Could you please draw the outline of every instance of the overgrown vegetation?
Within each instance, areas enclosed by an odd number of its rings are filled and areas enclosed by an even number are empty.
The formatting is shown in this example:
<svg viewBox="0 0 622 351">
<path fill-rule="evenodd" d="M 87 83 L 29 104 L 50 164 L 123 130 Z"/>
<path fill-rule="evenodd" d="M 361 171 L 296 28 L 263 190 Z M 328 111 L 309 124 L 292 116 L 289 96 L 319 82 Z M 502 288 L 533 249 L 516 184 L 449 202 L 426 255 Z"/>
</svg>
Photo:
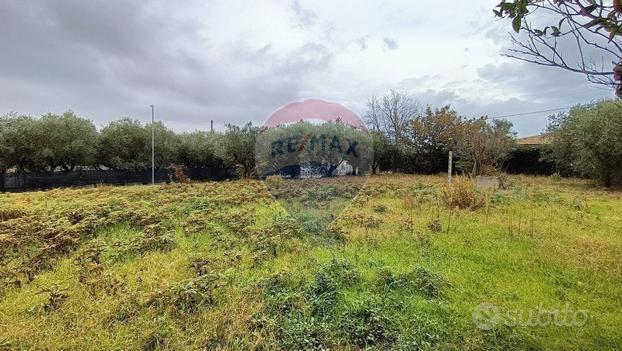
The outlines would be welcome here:
<svg viewBox="0 0 622 351">
<path fill-rule="evenodd" d="M 594 104 L 576 106 L 567 113 L 563 113 L 553 117 L 549 126 L 552 141 L 553 155 L 559 169 L 566 174 L 576 174 L 586 177 L 596 179 L 606 186 L 622 185 L 622 109 L 616 101 L 602 101 Z"/>
<path fill-rule="evenodd" d="M 224 132 L 198 132 L 177 134 L 160 122 L 154 123 L 156 168 L 166 168 L 175 165 L 191 168 L 228 167 L 235 170 L 240 178 L 256 178 L 282 172 L 285 167 L 293 177 L 299 177 L 301 165 L 329 178 L 342 163 L 361 173 L 375 173 L 379 171 L 434 173 L 446 170 L 448 152 L 452 150 L 469 169 L 463 170 L 476 175 L 498 169 L 510 150 L 514 136 L 509 123 L 498 121 L 490 123 L 484 118 L 471 119 L 462 116 L 448 106 L 438 109 L 428 108 L 422 110 L 419 103 L 408 94 L 392 91 L 378 100 L 370 99 L 368 121 L 374 131 L 370 133 L 353 128 L 341 122 L 318 125 L 303 122 L 277 128 L 262 129 L 249 123 L 242 126 L 227 125 Z M 107 169 L 141 171 L 151 167 L 151 125 L 127 118 L 111 122 L 98 132 L 92 122 L 69 111 L 62 115 L 48 114 L 38 118 L 22 115 L 11 114 L 0 117 L 0 173 L 14 167 L 18 172 L 38 172 L 71 171 L 75 169 Z"/>
<path fill-rule="evenodd" d="M 482 198 L 476 191 L 474 183 L 470 177 L 464 176 L 453 177 L 452 183 L 444 186 L 441 193 L 443 201 L 449 208 L 468 209 L 476 209 L 482 206 Z"/>
<path fill-rule="evenodd" d="M 619 292 L 622 272 L 618 263 L 622 248 L 619 236 L 622 200 L 618 194 L 591 189 L 584 181 L 525 177 L 512 178 L 508 190 L 476 195 L 484 204 L 459 211 L 444 202 L 444 177 L 374 176 L 365 184 L 344 183 L 335 178 L 315 182 L 274 180 L 276 202 L 261 182 L 249 181 L 158 186 L 107 187 L 1 195 L 0 200 L 0 346 L 9 349 L 233 349 L 347 350 L 492 349 L 614 349 L 622 342 Z M 499 325 L 488 331 L 477 329 L 472 316 L 475 307 L 483 302 L 492 303 L 503 311 L 524 311 L 565 306 L 589 311 L 589 320 L 584 327 L 528 327 Z M 339 201 L 350 204 L 344 213 L 332 213 Z M 284 203 L 300 211 L 284 213 Z"/>
<path fill-rule="evenodd" d="M 430 174 L 446 171 L 449 151 L 454 151 L 460 169 L 474 176 L 493 172 L 500 169 L 504 160 L 513 147 L 514 135 L 509 122 L 500 120 L 488 121 L 486 117 L 472 118 L 463 116 L 449 106 L 440 108 L 424 107 L 408 93 L 392 91 L 379 97 L 374 96 L 368 100 L 368 111 L 366 117 L 368 125 L 374 129 L 374 162 L 372 167 L 375 173 L 378 167 L 385 170 Z"/>
</svg>

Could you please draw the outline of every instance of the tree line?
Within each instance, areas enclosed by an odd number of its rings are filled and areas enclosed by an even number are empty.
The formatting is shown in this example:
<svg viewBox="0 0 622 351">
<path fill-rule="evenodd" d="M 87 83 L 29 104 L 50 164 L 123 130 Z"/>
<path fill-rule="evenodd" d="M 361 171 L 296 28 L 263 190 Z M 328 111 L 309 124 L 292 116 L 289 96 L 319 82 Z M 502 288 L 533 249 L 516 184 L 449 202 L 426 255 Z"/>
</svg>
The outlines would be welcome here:
<svg viewBox="0 0 622 351">
<path fill-rule="evenodd" d="M 368 150 L 373 150 L 373 159 L 368 160 L 373 172 L 386 171 L 436 173 L 447 170 L 447 152 L 454 151 L 460 168 L 474 174 L 491 172 L 498 168 L 512 146 L 513 138 L 510 124 L 502 121 L 490 122 L 483 118 L 467 120 L 448 106 L 439 109 L 419 108 L 419 103 L 407 94 L 392 91 L 383 97 L 370 99 L 367 121 L 372 130 Z M 127 118 L 111 122 L 99 131 L 90 120 L 69 111 L 60 115 L 49 113 L 37 118 L 25 115 L 10 114 L 0 117 L 0 170 L 15 169 L 20 172 L 68 172 L 78 169 L 107 169 L 137 171 L 151 168 L 151 125 Z M 175 164 L 190 168 L 223 167 L 235 168 L 240 177 L 256 176 L 256 146 L 260 128 L 249 123 L 243 126 L 227 125 L 225 132 L 209 132 L 175 133 L 159 121 L 154 124 L 155 142 L 155 167 L 162 168 Z M 337 125 L 322 127 L 345 135 L 352 132 Z M 329 170 L 344 161 L 330 160 Z M 293 129 L 314 128 L 308 124 L 301 124 Z M 362 138 L 359 142 L 362 147 L 366 144 Z"/>
<path fill-rule="evenodd" d="M 37 118 L 24 115 L 11 114 L 0 117 L 0 170 L 4 171 L 13 168 L 20 172 L 48 172 L 61 171 L 68 172 L 78 169 L 107 169 L 137 171 L 146 170 L 151 167 L 151 124 L 144 124 L 137 120 L 126 118 L 111 122 L 99 131 L 95 127 L 91 121 L 68 111 L 61 115 L 49 113 Z M 193 168 L 218 167 L 240 167 L 241 176 L 249 176 L 254 165 L 254 144 L 258 128 L 249 123 L 243 126 L 228 125 L 225 133 L 217 133 L 200 131 L 178 134 L 169 129 L 162 122 L 156 122 L 154 126 L 155 142 L 155 167 L 162 168 L 175 164 Z"/>
<path fill-rule="evenodd" d="M 453 152 L 458 170 L 472 175 L 489 174 L 498 172 L 507 156 L 514 146 L 515 136 L 510 122 L 503 120 L 489 120 L 485 117 L 469 118 L 462 116 L 448 105 L 440 108 L 425 107 L 409 94 L 396 91 L 392 91 L 380 97 L 374 96 L 368 100 L 367 124 L 371 127 L 374 138 L 374 151 L 375 158 L 373 166 L 374 172 L 378 169 L 402 172 L 429 173 L 439 173 L 447 170 L 449 151 Z"/>
<path fill-rule="evenodd" d="M 424 107 L 407 93 L 391 91 L 383 96 L 370 98 L 365 117 L 370 130 L 369 146 L 364 138 L 360 148 L 373 151 L 369 164 L 372 172 L 387 171 L 414 173 L 439 173 L 447 170 L 448 154 L 452 150 L 457 171 L 474 175 L 495 173 L 500 170 L 508 154 L 514 147 L 515 136 L 508 121 L 463 117 L 448 105 L 440 108 Z M 107 169 L 141 171 L 151 168 L 151 125 L 127 118 L 111 122 L 98 131 L 91 121 L 69 111 L 60 115 L 49 113 L 37 118 L 24 115 L 10 114 L 0 117 L 0 173 L 13 168 L 20 172 L 68 172 L 78 169 Z M 618 101 L 601 101 L 590 104 L 579 105 L 567 112 L 552 116 L 546 131 L 549 145 L 544 148 L 543 158 L 555 162 L 557 173 L 596 179 L 607 185 L 622 184 L 622 109 Z M 250 123 L 240 126 L 228 124 L 223 132 L 207 132 L 175 133 L 159 121 L 154 124 L 155 138 L 155 164 L 157 168 L 179 165 L 191 168 L 224 167 L 234 168 L 240 177 L 257 177 L 258 169 L 256 149 L 261 129 Z M 298 130 L 311 127 L 305 123 L 291 128 Z M 343 127 L 332 125 L 326 130 L 338 130 Z M 346 158 L 331 161 L 335 166 Z"/>
<path fill-rule="evenodd" d="M 383 96 L 370 98 L 368 104 L 367 123 L 373 128 L 375 157 L 374 168 L 404 172 L 437 173 L 447 169 L 447 154 L 452 150 L 457 157 L 457 170 L 474 175 L 495 173 L 500 171 L 507 156 L 515 147 L 512 125 L 504 120 L 490 120 L 484 117 L 470 119 L 461 116 L 449 106 L 438 108 L 424 107 L 408 94 L 392 91 Z M 547 127 L 544 132 L 546 143 L 540 146 L 541 160 L 554 163 L 556 173 L 565 176 L 575 176 L 597 180 L 605 186 L 622 185 L 622 106 L 618 100 L 604 100 L 585 104 L 580 104 L 565 112 L 550 116 Z"/>
</svg>

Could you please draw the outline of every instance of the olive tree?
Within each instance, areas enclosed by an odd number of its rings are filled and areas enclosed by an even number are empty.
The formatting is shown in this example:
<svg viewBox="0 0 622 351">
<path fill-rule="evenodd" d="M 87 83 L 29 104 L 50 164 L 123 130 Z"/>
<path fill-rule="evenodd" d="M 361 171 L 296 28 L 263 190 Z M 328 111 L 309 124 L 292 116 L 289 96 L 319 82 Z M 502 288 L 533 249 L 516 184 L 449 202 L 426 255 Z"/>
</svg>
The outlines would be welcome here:
<svg viewBox="0 0 622 351">
<path fill-rule="evenodd" d="M 40 129 L 46 141 L 45 147 L 41 150 L 44 154 L 43 156 L 48 167 L 52 171 L 59 167 L 66 172 L 71 171 L 77 166 L 93 166 L 97 149 L 98 135 L 95 127 L 90 120 L 76 116 L 73 112 L 69 111 L 62 115 L 58 115 L 49 113 L 41 117 L 36 123 Z"/>
<path fill-rule="evenodd" d="M 372 174 L 376 174 L 380 170 L 391 169 L 393 166 L 393 161 L 394 155 L 398 154 L 398 149 L 395 145 L 391 143 L 387 136 L 383 133 L 379 131 L 373 131 L 370 133 L 373 140 L 373 160 L 371 164 L 371 168 Z"/>
<path fill-rule="evenodd" d="M 151 124 L 143 126 L 138 120 L 126 118 L 111 122 L 101 130 L 97 156 L 98 164 L 114 169 L 129 170 L 145 170 L 151 167 Z M 154 124 L 155 134 L 155 166 L 159 168 L 168 166 L 176 160 L 179 142 L 176 135 L 165 127 L 160 121 Z"/>
<path fill-rule="evenodd" d="M 551 138 L 553 155 L 559 169 L 568 169 L 581 176 L 597 179 L 606 186 L 618 185 L 622 184 L 622 108 L 614 101 L 602 101 L 597 103 L 576 106 L 566 113 L 551 117 L 548 129 Z"/>
<path fill-rule="evenodd" d="M 27 115 L 8 114 L 0 118 L 0 163 L 4 168 L 16 167 L 18 171 L 22 172 L 37 171 L 45 171 L 47 166 L 46 161 L 46 149 L 49 143 L 45 135 L 45 131 L 37 120 Z"/>
<path fill-rule="evenodd" d="M 217 145 L 220 143 L 221 135 L 213 132 L 196 131 L 191 133 L 184 133 L 179 136 L 179 147 L 178 162 L 190 168 L 201 168 L 218 166 L 223 162 L 217 156 Z"/>
<path fill-rule="evenodd" d="M 252 123 L 248 123 L 242 127 L 230 124 L 226 126 L 227 128 L 221 139 L 221 142 L 218 149 L 218 155 L 225 163 L 229 167 L 235 168 L 238 175 L 243 178 L 249 178 L 254 175 L 255 167 L 255 146 L 256 140 L 259 130 L 259 128 L 252 125 Z"/>
</svg>

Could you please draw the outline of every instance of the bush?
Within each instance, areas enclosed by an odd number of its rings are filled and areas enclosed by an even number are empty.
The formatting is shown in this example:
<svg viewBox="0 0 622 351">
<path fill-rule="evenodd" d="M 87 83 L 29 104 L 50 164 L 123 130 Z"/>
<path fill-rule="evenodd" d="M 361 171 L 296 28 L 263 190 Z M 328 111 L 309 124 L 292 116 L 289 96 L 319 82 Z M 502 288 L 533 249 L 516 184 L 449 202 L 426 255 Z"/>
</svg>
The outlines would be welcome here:
<svg viewBox="0 0 622 351">
<path fill-rule="evenodd" d="M 574 107 L 567 113 L 552 117 L 549 129 L 552 141 L 553 156 L 559 170 L 564 174 L 577 174 L 581 176 L 596 179 L 602 182 L 605 186 L 622 185 L 622 142 L 622 111 L 616 101 L 602 101 L 595 104 L 581 105 Z"/>
<path fill-rule="evenodd" d="M 265 184 L 271 189 L 276 189 L 280 188 L 284 181 L 282 177 L 279 175 L 272 175 L 267 177 L 266 176 Z"/>
<path fill-rule="evenodd" d="M 190 183 L 190 179 L 188 177 L 185 172 L 185 168 L 181 165 L 173 165 L 170 167 L 170 171 L 172 174 L 173 181 L 180 184 L 186 184 Z"/>
<path fill-rule="evenodd" d="M 470 209 L 481 207 L 482 203 L 477 194 L 474 183 L 470 177 L 463 176 L 460 176 L 453 178 L 452 183 L 444 186 L 441 193 L 442 198 L 444 202 L 449 208 Z"/>
</svg>

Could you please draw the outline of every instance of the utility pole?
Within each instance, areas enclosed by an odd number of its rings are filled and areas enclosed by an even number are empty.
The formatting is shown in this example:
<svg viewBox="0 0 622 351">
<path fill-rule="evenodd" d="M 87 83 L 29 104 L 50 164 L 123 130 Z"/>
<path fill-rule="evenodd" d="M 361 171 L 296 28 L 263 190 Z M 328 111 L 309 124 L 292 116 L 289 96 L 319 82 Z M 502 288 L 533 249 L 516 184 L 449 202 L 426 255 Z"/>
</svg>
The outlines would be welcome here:
<svg viewBox="0 0 622 351">
<path fill-rule="evenodd" d="M 448 183 L 451 183 L 452 181 L 452 175 L 453 157 L 453 152 L 451 151 L 449 151 L 448 164 Z"/>
<path fill-rule="evenodd" d="M 154 117 L 154 105 L 150 105 L 151 109 L 151 158 L 152 168 L 152 184 L 155 184 L 155 146 Z"/>
</svg>

